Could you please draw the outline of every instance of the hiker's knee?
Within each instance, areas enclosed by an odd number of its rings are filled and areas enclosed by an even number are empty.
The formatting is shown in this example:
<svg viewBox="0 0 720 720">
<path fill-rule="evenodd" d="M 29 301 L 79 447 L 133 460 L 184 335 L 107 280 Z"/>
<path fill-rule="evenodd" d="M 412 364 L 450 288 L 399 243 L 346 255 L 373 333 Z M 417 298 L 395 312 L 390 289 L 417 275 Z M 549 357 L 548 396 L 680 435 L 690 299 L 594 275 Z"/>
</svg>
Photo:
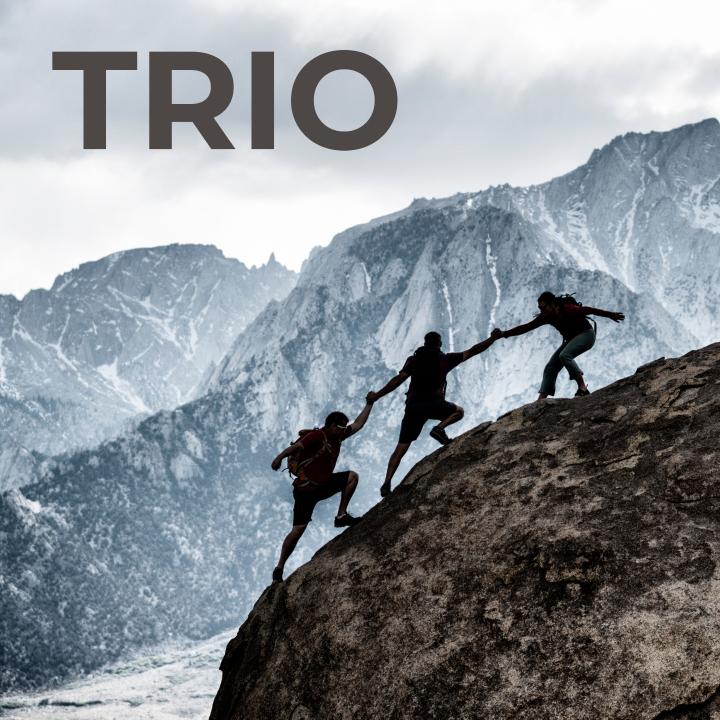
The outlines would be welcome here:
<svg viewBox="0 0 720 720">
<path fill-rule="evenodd" d="M 465 413 L 464 408 L 458 405 L 456 405 L 456 413 L 459 417 L 461 419 L 463 418 Z"/>
<path fill-rule="evenodd" d="M 395 449 L 392 454 L 392 457 L 396 459 L 403 457 L 410 447 L 410 443 L 398 443 Z"/>
<path fill-rule="evenodd" d="M 562 364 L 565 365 L 574 360 L 574 357 L 572 353 L 567 351 L 568 350 L 563 350 L 559 355 L 559 359 Z"/>
<path fill-rule="evenodd" d="M 544 375 L 552 376 L 557 374 L 562 368 L 562 359 L 558 354 L 557 358 L 550 359 L 546 365 L 544 369 Z"/>
<path fill-rule="evenodd" d="M 349 484 L 353 485 L 357 485 L 357 484 L 359 480 L 359 474 L 353 471 L 348 472 L 348 480 Z"/>
<path fill-rule="evenodd" d="M 305 531 L 307 527 L 307 523 L 302 525 L 297 525 L 293 526 L 291 530 L 288 534 L 288 539 L 299 539 Z"/>
</svg>

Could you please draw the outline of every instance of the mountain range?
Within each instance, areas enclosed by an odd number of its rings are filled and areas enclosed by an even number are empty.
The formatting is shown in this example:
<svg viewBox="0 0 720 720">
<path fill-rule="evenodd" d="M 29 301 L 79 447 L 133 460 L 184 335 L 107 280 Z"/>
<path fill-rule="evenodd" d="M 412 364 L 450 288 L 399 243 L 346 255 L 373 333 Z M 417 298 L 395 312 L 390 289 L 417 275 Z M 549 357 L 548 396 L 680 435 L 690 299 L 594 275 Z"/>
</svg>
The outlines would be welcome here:
<svg viewBox="0 0 720 720">
<path fill-rule="evenodd" d="M 49 290 L 32 290 L 21 301 L 12 296 L 0 296 L 0 421 L 4 430 L 0 443 L 0 488 L 23 484 L 40 455 L 52 455 L 97 445 L 101 440 L 114 436 L 137 419 L 163 409 L 171 409 L 193 398 L 202 380 L 223 357 L 239 333 L 271 300 L 283 298 L 293 286 L 297 276 L 271 258 L 265 266 L 249 268 L 208 245 L 172 245 L 121 252 L 83 265 L 57 278 Z"/>
<path fill-rule="evenodd" d="M 134 648 L 176 636 L 201 638 L 239 621 L 265 584 L 290 517 L 288 482 L 268 469 L 270 459 L 296 436 L 298 428 L 319 425 L 329 409 L 342 409 L 352 417 L 361 409 L 365 393 L 388 380 L 431 328 L 442 333 L 446 350 L 464 349 L 491 332 L 532 318 L 540 291 L 573 292 L 585 304 L 626 313 L 624 324 L 598 319 L 598 344 L 580 360 L 593 390 L 658 357 L 679 354 L 718 337 L 717 283 L 720 223 L 720 123 L 709 120 L 664 133 L 628 134 L 593 152 L 586 164 L 563 177 L 529 188 L 498 187 L 443 199 L 415 200 L 408 208 L 338 234 L 328 247 L 314 250 L 287 296 L 266 305 L 232 341 L 222 359 L 212 359 L 182 387 L 197 397 L 186 404 L 157 412 L 96 447 L 47 459 L 35 472 L 35 482 L 0 495 L 0 630 L 6 658 L 0 673 L 0 688 L 42 685 L 99 666 Z M 465 406 L 467 414 L 457 433 L 534 399 L 545 362 L 560 338 L 546 327 L 524 337 L 500 341 L 449 376 L 448 398 Z M 404 399 L 400 390 L 376 405 L 366 429 L 345 447 L 340 464 L 359 470 L 361 484 L 351 510 L 361 512 L 376 501 L 384 463 L 394 444 Z M 301 562 L 331 534 L 327 520 L 335 509 L 328 503 L 319 511 L 293 562 Z M 401 472 L 434 446 L 425 437 L 407 457 Z M 566 377 L 559 384 L 559 395 L 571 392 Z M 141 302 L 127 311 L 148 312 Z"/>
</svg>

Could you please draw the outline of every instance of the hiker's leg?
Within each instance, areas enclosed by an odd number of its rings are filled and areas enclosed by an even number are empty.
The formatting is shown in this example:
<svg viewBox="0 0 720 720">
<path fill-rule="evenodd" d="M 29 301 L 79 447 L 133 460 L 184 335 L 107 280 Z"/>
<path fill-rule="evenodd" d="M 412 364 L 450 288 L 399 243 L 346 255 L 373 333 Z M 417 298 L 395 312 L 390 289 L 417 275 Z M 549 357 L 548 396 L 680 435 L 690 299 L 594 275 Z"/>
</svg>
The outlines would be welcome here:
<svg viewBox="0 0 720 720">
<path fill-rule="evenodd" d="M 595 341 L 595 334 L 593 330 L 588 330 L 571 339 L 562 349 L 559 354 L 559 359 L 562 364 L 567 370 L 571 378 L 576 381 L 579 388 L 584 390 L 587 389 L 584 379 L 582 371 L 575 361 L 576 357 L 592 348 Z"/>
<path fill-rule="evenodd" d="M 385 478 L 384 485 L 389 485 L 403 457 L 407 452 L 411 443 L 403 443 L 399 442 L 391 455 L 389 459 Z"/>
<path fill-rule="evenodd" d="M 282 571 L 287 560 L 294 550 L 300 538 L 308 527 L 306 525 L 298 525 L 293 527 L 284 540 L 282 545 L 280 557 L 276 567 Z"/>
<path fill-rule="evenodd" d="M 444 429 L 450 425 L 460 421 L 464 416 L 464 410 L 461 406 L 455 405 L 455 411 L 450 415 L 439 423 L 436 427 L 438 429 Z"/>
<path fill-rule="evenodd" d="M 357 487 L 359 477 L 357 473 L 351 470 L 348 474 L 347 481 L 341 493 L 340 503 L 338 508 L 337 517 L 341 517 L 347 513 L 348 505 Z"/>
<path fill-rule="evenodd" d="M 385 479 L 380 489 L 381 496 L 385 497 L 391 491 L 391 481 L 403 457 L 407 452 L 410 446 L 419 436 L 428 417 L 424 407 L 415 403 L 406 404 L 405 411 L 401 425 L 398 442 L 388 461 Z"/>
<path fill-rule="evenodd" d="M 537 399 L 542 399 L 555 394 L 557 376 L 564 365 L 558 357 L 566 345 L 562 345 L 555 351 L 544 368 L 543 377 L 539 393 L 540 397 Z"/>
</svg>

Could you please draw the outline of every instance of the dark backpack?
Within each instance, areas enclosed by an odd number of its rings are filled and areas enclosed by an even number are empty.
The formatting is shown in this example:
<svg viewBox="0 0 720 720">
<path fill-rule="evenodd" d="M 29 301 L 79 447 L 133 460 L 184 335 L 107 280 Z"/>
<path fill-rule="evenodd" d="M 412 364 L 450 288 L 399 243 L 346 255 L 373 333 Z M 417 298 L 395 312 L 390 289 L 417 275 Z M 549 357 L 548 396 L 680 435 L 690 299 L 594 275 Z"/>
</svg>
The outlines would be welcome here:
<svg viewBox="0 0 720 720">
<path fill-rule="evenodd" d="M 302 439 L 306 435 L 315 430 L 321 430 L 323 437 L 323 443 L 319 450 L 309 453 L 305 448 L 291 455 L 287 459 L 287 467 L 289 474 L 293 477 L 298 478 L 301 476 L 303 469 L 318 457 L 324 453 L 331 452 L 332 448 L 323 431 L 319 428 L 301 429 L 298 433 L 298 438 L 291 443 L 294 444 Z"/>
<path fill-rule="evenodd" d="M 570 304 L 568 305 L 582 306 L 582 303 L 577 300 L 572 294 L 565 294 L 556 296 L 556 300 L 559 305 Z"/>
<path fill-rule="evenodd" d="M 445 378 L 442 372 L 441 364 L 444 354 L 441 350 L 434 348 L 429 348 L 424 346 L 419 348 L 415 351 L 411 374 L 413 387 L 413 391 L 422 395 L 431 395 L 444 386 L 445 382 Z"/>
<path fill-rule="evenodd" d="M 565 294 L 556 296 L 556 300 L 561 310 L 563 305 L 567 305 L 582 306 L 582 303 L 577 300 L 572 294 Z M 586 316 L 586 319 L 593 325 L 595 333 L 597 334 L 597 325 L 596 321 L 592 318 Z"/>
</svg>

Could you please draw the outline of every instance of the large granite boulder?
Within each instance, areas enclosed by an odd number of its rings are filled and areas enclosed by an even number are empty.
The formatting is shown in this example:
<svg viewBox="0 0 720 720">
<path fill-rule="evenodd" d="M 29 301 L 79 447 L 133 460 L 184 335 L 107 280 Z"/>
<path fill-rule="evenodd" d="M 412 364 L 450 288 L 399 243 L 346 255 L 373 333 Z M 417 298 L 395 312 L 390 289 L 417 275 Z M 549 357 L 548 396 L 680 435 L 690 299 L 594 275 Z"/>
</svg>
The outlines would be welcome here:
<svg viewBox="0 0 720 720">
<path fill-rule="evenodd" d="M 630 376 L 587 397 L 528 405 L 474 429 L 419 463 L 388 499 L 375 506 L 360 523 L 326 545 L 283 584 L 268 587 L 228 648 L 222 662 L 223 680 L 212 710 L 212 720 L 461 718 L 494 720 L 720 718 L 720 545 L 720 343 L 676 359 L 655 361 Z"/>
</svg>

